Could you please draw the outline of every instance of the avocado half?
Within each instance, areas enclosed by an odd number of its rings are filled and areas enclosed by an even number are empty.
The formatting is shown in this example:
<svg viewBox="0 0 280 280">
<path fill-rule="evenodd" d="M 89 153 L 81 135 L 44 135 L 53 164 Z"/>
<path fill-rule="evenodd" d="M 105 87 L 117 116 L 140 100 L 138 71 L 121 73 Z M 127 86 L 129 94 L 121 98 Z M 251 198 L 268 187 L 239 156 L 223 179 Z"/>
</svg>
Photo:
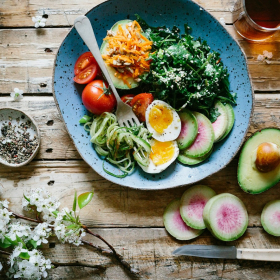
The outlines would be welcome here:
<svg viewBox="0 0 280 280">
<path fill-rule="evenodd" d="M 274 143 L 280 147 L 280 129 L 276 128 L 267 128 L 262 130 L 258 131 L 251 136 L 244 145 L 241 152 L 239 159 L 237 172 L 238 182 L 241 188 L 246 192 L 253 194 L 258 194 L 263 192 L 274 186 L 274 185 L 280 181 L 280 163 L 274 170 L 265 173 L 261 172 L 256 168 L 254 168 L 254 163 L 252 157 L 257 148 L 261 143 L 268 142 Z"/>
<path fill-rule="evenodd" d="M 128 78 L 127 80 L 131 87 L 128 87 L 122 80 L 118 78 L 114 75 L 117 70 L 114 68 L 110 66 L 109 66 L 105 63 L 107 69 L 109 73 L 113 83 L 116 88 L 121 89 L 131 89 L 137 87 L 139 84 L 132 78 Z M 133 21 L 131 20 L 125 19 L 127 20 L 122 20 L 117 22 L 112 26 L 111 30 L 114 32 L 116 32 L 118 30 L 118 26 L 121 25 L 123 29 L 126 29 L 126 25 L 131 22 Z M 101 55 L 104 55 L 108 53 L 108 44 L 107 40 L 104 40 L 100 48 Z M 144 32 L 143 35 L 145 36 Z"/>
</svg>

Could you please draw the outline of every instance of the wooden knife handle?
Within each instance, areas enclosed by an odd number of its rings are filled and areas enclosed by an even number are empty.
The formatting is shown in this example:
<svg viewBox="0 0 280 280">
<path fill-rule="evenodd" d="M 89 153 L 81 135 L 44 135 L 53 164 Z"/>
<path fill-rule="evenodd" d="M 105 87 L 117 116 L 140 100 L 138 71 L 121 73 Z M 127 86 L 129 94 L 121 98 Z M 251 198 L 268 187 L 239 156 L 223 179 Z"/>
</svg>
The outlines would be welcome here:
<svg viewBox="0 0 280 280">
<path fill-rule="evenodd" d="M 237 259 L 257 260 L 262 261 L 280 261 L 280 249 L 247 249 L 243 248 L 245 249 L 237 249 Z"/>
</svg>

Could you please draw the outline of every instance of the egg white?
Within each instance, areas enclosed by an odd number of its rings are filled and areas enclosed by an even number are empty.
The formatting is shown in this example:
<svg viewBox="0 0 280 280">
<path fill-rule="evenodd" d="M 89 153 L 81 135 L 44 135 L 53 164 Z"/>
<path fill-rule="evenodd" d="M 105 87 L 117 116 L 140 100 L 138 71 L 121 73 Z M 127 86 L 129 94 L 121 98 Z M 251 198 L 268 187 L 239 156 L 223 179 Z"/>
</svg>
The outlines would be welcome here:
<svg viewBox="0 0 280 280">
<path fill-rule="evenodd" d="M 148 107 L 145 114 L 146 121 L 146 125 L 149 132 L 153 134 L 153 138 L 161 142 L 172 141 L 176 139 L 179 135 L 181 130 L 181 121 L 179 116 L 177 113 L 170 105 L 163 101 L 159 100 L 154 100 Z M 151 125 L 149 121 L 149 116 L 151 109 L 156 105 L 161 105 L 165 106 L 171 111 L 173 116 L 173 120 L 171 124 L 162 132 L 164 133 L 158 133 Z"/>
<path fill-rule="evenodd" d="M 157 165 L 155 165 L 153 161 L 149 157 L 149 165 L 147 166 L 146 167 L 139 164 L 142 169 L 147 173 L 159 173 L 163 171 L 170 165 L 175 161 L 179 154 L 179 149 L 176 141 L 172 141 L 173 146 L 175 151 L 173 157 L 167 162 L 163 164 Z M 155 140 L 153 139 L 150 140 L 150 145 L 153 146 Z"/>
</svg>

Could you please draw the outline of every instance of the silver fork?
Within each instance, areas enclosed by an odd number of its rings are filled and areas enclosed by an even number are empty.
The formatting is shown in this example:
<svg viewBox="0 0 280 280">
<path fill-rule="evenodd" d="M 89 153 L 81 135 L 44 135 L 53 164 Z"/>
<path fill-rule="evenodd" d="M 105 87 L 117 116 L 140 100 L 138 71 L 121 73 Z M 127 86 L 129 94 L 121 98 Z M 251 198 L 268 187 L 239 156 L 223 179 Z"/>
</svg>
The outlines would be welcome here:
<svg viewBox="0 0 280 280">
<path fill-rule="evenodd" d="M 117 106 L 116 115 L 119 125 L 122 126 L 130 127 L 135 124 L 139 127 L 140 123 L 138 119 L 134 113 L 131 107 L 123 102 L 119 96 L 115 87 L 111 79 L 104 62 L 100 52 L 92 26 L 89 20 L 86 16 L 81 16 L 74 20 L 74 25 L 77 31 L 95 58 L 105 77 L 112 91 L 116 98 L 117 102 Z"/>
</svg>

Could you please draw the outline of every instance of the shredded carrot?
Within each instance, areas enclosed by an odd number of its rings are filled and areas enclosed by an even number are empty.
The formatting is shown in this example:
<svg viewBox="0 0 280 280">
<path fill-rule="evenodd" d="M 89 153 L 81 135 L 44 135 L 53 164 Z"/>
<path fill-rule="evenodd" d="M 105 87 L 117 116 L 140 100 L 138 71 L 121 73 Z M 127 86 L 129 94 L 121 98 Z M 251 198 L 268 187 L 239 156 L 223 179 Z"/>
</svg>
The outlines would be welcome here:
<svg viewBox="0 0 280 280">
<path fill-rule="evenodd" d="M 115 76 L 123 80 L 124 83 L 130 88 L 131 86 L 127 79 L 131 77 L 135 79 L 139 78 L 144 72 L 148 72 L 150 69 L 149 53 L 151 49 L 152 45 L 152 41 L 149 41 L 146 37 L 141 34 L 141 27 L 137 21 L 133 21 L 132 23 L 126 25 L 126 29 L 123 29 L 121 25 L 118 26 L 118 30 L 114 36 L 107 36 L 104 40 L 108 42 L 107 54 L 102 56 L 107 65 L 115 68 L 116 70 Z"/>
</svg>

